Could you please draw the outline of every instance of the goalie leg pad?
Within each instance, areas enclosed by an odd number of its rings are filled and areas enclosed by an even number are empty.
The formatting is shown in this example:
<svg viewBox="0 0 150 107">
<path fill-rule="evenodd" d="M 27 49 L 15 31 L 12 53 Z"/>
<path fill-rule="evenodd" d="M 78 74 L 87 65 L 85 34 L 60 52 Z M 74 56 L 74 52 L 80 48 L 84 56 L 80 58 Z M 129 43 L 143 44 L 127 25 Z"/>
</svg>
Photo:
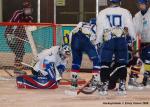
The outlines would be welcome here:
<svg viewBox="0 0 150 107">
<path fill-rule="evenodd" d="M 20 76 L 16 78 L 17 87 L 19 88 L 34 89 L 54 89 L 58 88 L 58 84 L 57 81 L 51 80 L 47 79 L 49 78 L 44 77 L 40 76 L 42 77 L 33 76 L 25 75 L 21 76 Z"/>
</svg>

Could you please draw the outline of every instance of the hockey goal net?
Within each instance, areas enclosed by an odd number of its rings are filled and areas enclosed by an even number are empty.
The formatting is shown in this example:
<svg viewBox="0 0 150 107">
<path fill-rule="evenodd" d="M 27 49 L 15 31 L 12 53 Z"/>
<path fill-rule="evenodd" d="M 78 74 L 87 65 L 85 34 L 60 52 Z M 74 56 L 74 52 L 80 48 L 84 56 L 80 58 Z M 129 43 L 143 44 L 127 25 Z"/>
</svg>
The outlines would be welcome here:
<svg viewBox="0 0 150 107">
<path fill-rule="evenodd" d="M 61 45 L 62 43 L 62 37 L 63 39 L 62 32 L 62 26 L 60 25 L 48 23 L 12 23 L 8 22 L 6 23 L 0 23 L 0 70 L 5 69 L 13 69 L 16 63 L 20 61 L 25 63 L 30 64 L 35 56 L 40 52 L 45 49 L 52 47 L 50 46 Z M 0 72 L 0 76 L 2 73 L 3 72 Z"/>
<path fill-rule="evenodd" d="M 27 64 L 31 65 L 31 64 L 35 57 L 39 53 L 43 50 L 51 47 L 57 45 L 61 45 L 63 42 L 63 29 L 65 33 L 65 30 L 62 28 L 70 27 L 70 25 L 62 25 L 47 23 L 12 23 L 8 22 L 6 23 L 0 23 L 0 78 L 2 74 L 3 76 L 4 69 L 6 73 L 7 71 L 5 70 L 13 71 L 16 65 L 17 61 L 23 62 Z M 91 63 L 88 58 L 87 55 L 83 55 L 83 59 L 81 68 L 84 69 L 91 69 Z M 67 67 L 70 71 L 71 67 L 71 63 L 72 61 L 70 57 L 67 66 Z M 9 75 L 7 74 L 6 74 L 7 76 Z"/>
</svg>

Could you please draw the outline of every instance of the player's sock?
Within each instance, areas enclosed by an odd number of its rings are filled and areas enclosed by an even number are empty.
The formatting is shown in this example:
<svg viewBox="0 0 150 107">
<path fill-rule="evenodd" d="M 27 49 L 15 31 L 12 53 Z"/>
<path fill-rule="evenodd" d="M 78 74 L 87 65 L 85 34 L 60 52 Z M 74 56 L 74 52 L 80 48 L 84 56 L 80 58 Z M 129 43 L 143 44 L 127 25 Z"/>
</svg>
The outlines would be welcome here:
<svg viewBox="0 0 150 107">
<path fill-rule="evenodd" d="M 71 89 L 77 89 L 78 87 L 78 73 L 76 72 L 72 72 L 71 75 Z"/>
<path fill-rule="evenodd" d="M 97 71 L 93 70 L 92 73 L 93 77 L 92 75 L 91 86 L 97 86 L 100 82 L 100 76 L 99 71 Z"/>
</svg>

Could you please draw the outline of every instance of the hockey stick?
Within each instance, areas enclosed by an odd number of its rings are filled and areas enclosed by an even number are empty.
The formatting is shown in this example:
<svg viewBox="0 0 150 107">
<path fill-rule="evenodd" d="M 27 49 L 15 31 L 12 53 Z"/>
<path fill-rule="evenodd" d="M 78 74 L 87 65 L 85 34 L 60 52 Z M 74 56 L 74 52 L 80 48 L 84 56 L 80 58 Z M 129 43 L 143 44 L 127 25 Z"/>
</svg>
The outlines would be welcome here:
<svg viewBox="0 0 150 107">
<path fill-rule="evenodd" d="M 11 73 L 4 68 L 0 66 L 0 68 L 2 68 L 10 77 L 14 77 Z"/>
<path fill-rule="evenodd" d="M 21 64 L 28 67 L 33 69 L 33 66 L 32 66 L 26 63 L 22 62 L 21 63 Z"/>
<path fill-rule="evenodd" d="M 85 86 L 81 91 L 82 93 L 87 94 L 91 94 L 95 92 L 98 88 L 97 86 L 93 87 L 94 86 L 90 87 L 89 86 L 87 87 Z M 119 68 L 117 69 L 114 69 L 112 73 L 111 71 L 110 77 L 116 73 L 118 69 L 121 69 Z"/>
<path fill-rule="evenodd" d="M 89 81 L 80 88 L 76 90 L 65 90 L 65 94 L 71 96 L 76 96 L 80 94 L 85 87 L 91 83 L 92 77 Z"/>
<path fill-rule="evenodd" d="M 5 69 L 4 70 L 10 77 L 14 77 L 12 74 Z"/>
</svg>

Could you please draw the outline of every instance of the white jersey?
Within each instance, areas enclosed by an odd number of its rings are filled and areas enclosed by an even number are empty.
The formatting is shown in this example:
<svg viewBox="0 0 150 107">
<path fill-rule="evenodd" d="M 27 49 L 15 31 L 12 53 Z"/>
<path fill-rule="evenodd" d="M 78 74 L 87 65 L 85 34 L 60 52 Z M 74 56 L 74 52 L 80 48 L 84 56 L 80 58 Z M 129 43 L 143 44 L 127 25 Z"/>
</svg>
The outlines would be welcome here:
<svg viewBox="0 0 150 107">
<path fill-rule="evenodd" d="M 136 33 L 141 35 L 141 42 L 150 43 L 150 7 L 145 15 L 142 15 L 140 11 L 137 13 L 133 19 Z"/>
<path fill-rule="evenodd" d="M 88 38 L 92 41 L 96 39 L 96 25 L 85 22 L 79 22 L 77 26 L 70 32 L 69 37 L 70 42 L 71 44 L 72 36 L 72 35 L 78 32 L 79 30 L 88 37 L 90 37 Z"/>
<path fill-rule="evenodd" d="M 132 17 L 129 11 L 125 9 L 118 6 L 119 7 L 110 7 L 105 9 L 100 12 L 97 18 L 97 23 L 96 21 L 97 27 L 96 33 L 97 37 L 97 38 L 96 42 L 98 43 L 102 43 L 103 41 L 103 35 L 105 30 L 115 28 L 117 26 L 118 26 L 123 29 L 126 27 L 128 28 L 129 35 L 133 38 L 135 38 L 135 33 Z"/>
<path fill-rule="evenodd" d="M 60 46 L 55 46 L 49 49 L 44 50 L 40 53 L 38 55 L 38 61 L 34 67 L 34 70 L 38 72 L 39 71 L 44 69 L 43 66 L 44 61 L 46 60 L 48 64 L 49 63 L 54 63 L 54 64 L 56 67 L 60 65 L 62 65 L 66 66 L 66 60 L 61 58 L 59 54 L 59 52 Z"/>
</svg>

